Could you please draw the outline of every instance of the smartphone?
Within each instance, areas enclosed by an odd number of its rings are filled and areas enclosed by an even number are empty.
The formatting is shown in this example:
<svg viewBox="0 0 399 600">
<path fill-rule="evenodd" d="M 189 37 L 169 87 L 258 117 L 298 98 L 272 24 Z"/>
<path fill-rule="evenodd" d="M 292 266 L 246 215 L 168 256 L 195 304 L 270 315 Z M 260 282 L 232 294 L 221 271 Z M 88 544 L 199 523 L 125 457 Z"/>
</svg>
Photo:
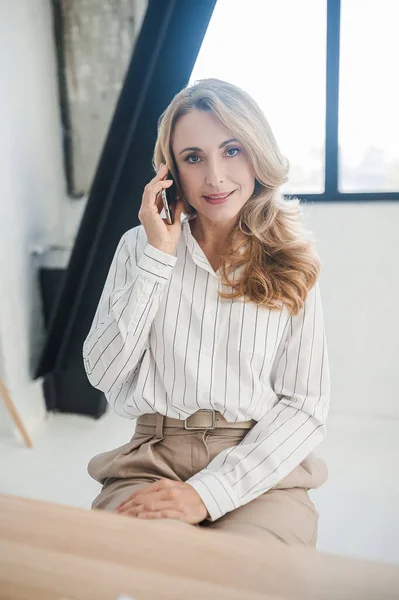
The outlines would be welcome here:
<svg viewBox="0 0 399 600">
<path fill-rule="evenodd" d="M 176 201 L 176 186 L 174 182 L 169 188 L 161 190 L 162 200 L 167 222 L 168 224 L 172 225 L 174 221 L 173 214 L 173 206 Z M 169 171 L 165 179 L 173 179 Z"/>
</svg>

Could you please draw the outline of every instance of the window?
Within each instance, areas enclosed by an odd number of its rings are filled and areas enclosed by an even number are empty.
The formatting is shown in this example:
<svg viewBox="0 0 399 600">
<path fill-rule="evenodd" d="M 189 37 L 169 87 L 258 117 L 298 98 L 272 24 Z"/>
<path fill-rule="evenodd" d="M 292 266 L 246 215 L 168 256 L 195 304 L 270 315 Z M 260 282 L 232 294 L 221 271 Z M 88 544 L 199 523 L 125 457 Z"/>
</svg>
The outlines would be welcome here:
<svg viewBox="0 0 399 600">
<path fill-rule="evenodd" d="M 399 53 L 399 39 L 397 33 L 399 18 L 399 3 L 395 0 L 342 0 L 341 9 L 340 89 L 339 120 L 339 189 L 343 192 L 361 191 L 374 192 L 399 191 L 399 87 L 397 74 Z"/>
<path fill-rule="evenodd" d="M 288 183 L 283 188 L 284 193 L 317 200 L 358 200 L 399 199 L 399 144 L 395 141 L 399 133 L 399 88 L 395 74 L 399 47 L 399 40 L 396 31 L 399 14 L 399 2 L 393 0 L 267 0 L 218 0 L 191 76 L 191 82 L 206 77 L 217 77 L 238 85 L 246 90 L 255 98 L 269 121 L 281 149 L 291 164 Z"/>
<path fill-rule="evenodd" d="M 322 193 L 324 189 L 324 176 L 325 86 L 326 0 L 248 0 L 243 4 L 242 0 L 218 0 L 192 74 L 190 82 L 207 77 L 215 77 L 226 80 L 243 88 L 251 94 L 263 110 L 273 130 L 280 148 L 290 161 L 290 180 L 283 189 L 287 192 Z"/>
</svg>

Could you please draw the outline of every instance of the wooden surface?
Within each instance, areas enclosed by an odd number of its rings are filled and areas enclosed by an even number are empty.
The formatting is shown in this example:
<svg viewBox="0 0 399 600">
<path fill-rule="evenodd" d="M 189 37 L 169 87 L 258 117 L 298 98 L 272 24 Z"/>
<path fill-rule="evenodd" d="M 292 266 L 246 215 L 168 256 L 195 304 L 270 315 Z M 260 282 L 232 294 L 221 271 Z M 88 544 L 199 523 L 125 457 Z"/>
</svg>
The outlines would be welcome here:
<svg viewBox="0 0 399 600">
<path fill-rule="evenodd" d="M 258 599 L 305 600 L 379 600 L 399 598 L 399 566 L 384 565 L 332 556 L 311 550 L 298 550 L 278 544 L 267 546 L 240 536 L 191 527 L 176 521 L 144 521 L 97 511 L 91 511 L 9 496 L 0 496 L 0 598 L 16 600 L 115 600 L 122 595 L 129 595 L 136 600 L 190 599 L 253 600 Z"/>
</svg>

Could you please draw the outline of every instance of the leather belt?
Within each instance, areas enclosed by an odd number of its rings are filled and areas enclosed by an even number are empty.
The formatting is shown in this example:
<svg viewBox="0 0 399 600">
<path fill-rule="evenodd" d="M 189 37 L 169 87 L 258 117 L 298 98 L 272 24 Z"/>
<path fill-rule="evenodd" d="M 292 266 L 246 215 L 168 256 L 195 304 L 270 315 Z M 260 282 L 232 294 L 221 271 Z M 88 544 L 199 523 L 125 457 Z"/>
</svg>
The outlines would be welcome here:
<svg viewBox="0 0 399 600">
<path fill-rule="evenodd" d="M 177 427 L 184 428 L 188 430 L 211 430 L 217 428 L 246 429 L 250 429 L 256 424 L 255 420 L 236 422 L 230 422 L 226 420 L 220 412 L 212 410 L 201 409 L 186 419 L 182 420 L 164 416 L 159 413 L 144 414 L 138 417 L 137 421 L 137 425 L 144 425 L 156 427 L 163 416 L 163 427 Z"/>
</svg>

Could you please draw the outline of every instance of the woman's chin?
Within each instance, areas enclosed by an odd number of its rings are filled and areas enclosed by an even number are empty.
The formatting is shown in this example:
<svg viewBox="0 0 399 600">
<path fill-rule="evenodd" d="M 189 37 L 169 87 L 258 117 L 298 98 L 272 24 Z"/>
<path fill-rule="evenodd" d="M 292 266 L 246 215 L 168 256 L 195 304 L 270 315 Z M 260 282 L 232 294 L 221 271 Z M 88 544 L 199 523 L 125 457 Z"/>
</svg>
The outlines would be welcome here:
<svg viewBox="0 0 399 600">
<path fill-rule="evenodd" d="M 219 222 L 235 219 L 239 214 L 241 210 L 242 206 L 230 205 L 226 204 L 222 205 L 210 205 L 207 203 L 202 204 L 195 207 L 196 213 L 212 221 Z"/>
</svg>

